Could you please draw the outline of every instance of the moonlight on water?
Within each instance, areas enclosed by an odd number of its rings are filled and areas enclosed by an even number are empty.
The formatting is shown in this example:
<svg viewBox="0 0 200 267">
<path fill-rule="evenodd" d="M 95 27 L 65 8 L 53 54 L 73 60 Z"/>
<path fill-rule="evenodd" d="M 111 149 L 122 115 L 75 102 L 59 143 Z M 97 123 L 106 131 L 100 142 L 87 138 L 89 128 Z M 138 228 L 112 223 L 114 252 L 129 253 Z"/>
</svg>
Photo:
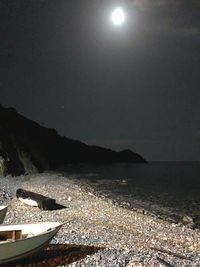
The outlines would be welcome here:
<svg viewBox="0 0 200 267">
<path fill-rule="evenodd" d="M 111 20 L 112 24 L 117 25 L 115 26 L 120 26 L 120 25 L 124 24 L 126 17 L 125 13 L 123 9 L 124 8 L 118 7 L 114 9 L 111 14 Z"/>
</svg>

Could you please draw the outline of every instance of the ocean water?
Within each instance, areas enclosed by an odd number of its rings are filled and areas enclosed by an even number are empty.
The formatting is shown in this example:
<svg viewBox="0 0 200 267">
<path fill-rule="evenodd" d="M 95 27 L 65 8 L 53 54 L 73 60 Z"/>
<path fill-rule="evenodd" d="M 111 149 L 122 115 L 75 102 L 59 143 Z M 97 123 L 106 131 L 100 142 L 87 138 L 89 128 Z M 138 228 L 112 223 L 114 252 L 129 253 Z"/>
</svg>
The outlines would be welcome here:
<svg viewBox="0 0 200 267">
<path fill-rule="evenodd" d="M 76 175 L 81 179 L 86 179 L 92 184 L 96 181 L 104 181 L 103 187 L 101 183 L 95 185 L 96 190 L 106 190 L 115 194 L 127 195 L 137 197 L 144 201 L 150 201 L 168 207 L 175 207 L 185 211 L 189 214 L 194 213 L 200 216 L 200 162 L 154 162 L 146 164 L 120 164 L 98 165 L 79 165 L 71 167 L 66 170 L 68 174 Z M 119 182 L 121 181 L 126 183 L 124 184 Z M 111 183 L 115 181 L 117 183 Z"/>
<path fill-rule="evenodd" d="M 68 173 L 79 173 L 81 179 L 81 176 L 86 177 L 93 179 L 109 179 L 113 180 L 119 179 L 128 181 L 130 185 L 135 186 L 133 185 L 148 187 L 163 187 L 163 189 L 170 189 L 173 191 L 179 191 L 188 192 L 193 191 L 200 195 L 200 162 L 154 162 L 146 164 L 119 164 L 97 165 L 79 165 L 67 168 Z"/>
</svg>

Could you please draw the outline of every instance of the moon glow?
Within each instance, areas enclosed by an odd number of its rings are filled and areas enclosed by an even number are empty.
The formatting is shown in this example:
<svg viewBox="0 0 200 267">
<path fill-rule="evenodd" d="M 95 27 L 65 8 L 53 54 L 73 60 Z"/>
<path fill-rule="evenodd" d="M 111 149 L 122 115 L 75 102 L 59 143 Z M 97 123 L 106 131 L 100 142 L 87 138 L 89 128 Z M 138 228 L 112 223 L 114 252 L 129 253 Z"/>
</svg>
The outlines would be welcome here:
<svg viewBox="0 0 200 267">
<path fill-rule="evenodd" d="M 126 18 L 124 10 L 120 7 L 118 7 L 112 11 L 111 16 L 111 22 L 115 25 L 119 26 L 123 24 L 125 22 L 125 18 Z"/>
</svg>

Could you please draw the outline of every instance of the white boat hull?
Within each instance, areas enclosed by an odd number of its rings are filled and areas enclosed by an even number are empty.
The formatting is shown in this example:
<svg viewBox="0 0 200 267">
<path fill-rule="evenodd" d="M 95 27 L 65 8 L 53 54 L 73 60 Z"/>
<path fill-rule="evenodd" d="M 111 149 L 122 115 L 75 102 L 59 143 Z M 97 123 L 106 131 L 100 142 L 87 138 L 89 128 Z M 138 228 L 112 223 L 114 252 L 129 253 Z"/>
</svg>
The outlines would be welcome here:
<svg viewBox="0 0 200 267">
<path fill-rule="evenodd" d="M 40 250 L 51 241 L 51 240 L 56 234 L 59 230 L 61 228 L 62 224 L 55 222 L 49 222 L 45 223 L 46 222 L 42 223 L 29 224 L 15 225 L 4 225 L 0 226 L 0 235 L 2 231 L 22 230 L 22 236 L 29 234 L 28 235 L 27 237 L 23 239 L 24 238 L 14 241 L 6 241 L 0 242 L 0 264 L 5 263 L 19 259 L 34 253 Z"/>
<path fill-rule="evenodd" d="M 0 206 L 0 224 L 2 224 L 6 215 L 8 206 Z"/>
</svg>

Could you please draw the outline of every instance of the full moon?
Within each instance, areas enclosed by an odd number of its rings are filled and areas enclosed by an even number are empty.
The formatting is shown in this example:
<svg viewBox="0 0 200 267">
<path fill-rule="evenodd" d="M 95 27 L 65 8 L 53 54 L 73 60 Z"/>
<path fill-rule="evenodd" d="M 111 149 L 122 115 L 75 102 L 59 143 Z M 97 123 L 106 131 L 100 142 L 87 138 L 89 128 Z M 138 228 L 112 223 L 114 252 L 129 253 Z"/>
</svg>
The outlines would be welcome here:
<svg viewBox="0 0 200 267">
<path fill-rule="evenodd" d="M 118 7 L 112 11 L 111 16 L 111 20 L 114 25 L 122 25 L 125 21 L 125 16 L 126 18 L 124 10 L 120 7 Z"/>
</svg>

